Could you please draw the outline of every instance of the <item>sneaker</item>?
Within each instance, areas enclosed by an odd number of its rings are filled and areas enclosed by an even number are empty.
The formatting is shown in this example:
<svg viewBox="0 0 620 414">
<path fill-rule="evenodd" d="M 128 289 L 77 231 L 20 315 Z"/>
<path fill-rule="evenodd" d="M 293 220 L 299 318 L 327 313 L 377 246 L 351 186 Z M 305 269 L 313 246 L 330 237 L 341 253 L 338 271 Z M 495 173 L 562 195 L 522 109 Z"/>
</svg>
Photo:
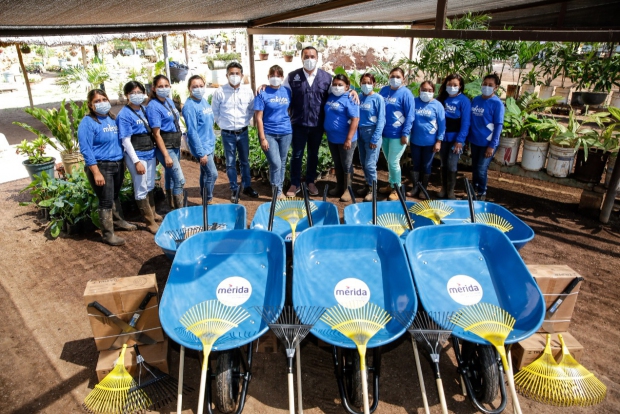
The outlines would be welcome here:
<svg viewBox="0 0 620 414">
<path fill-rule="evenodd" d="M 249 197 L 253 198 L 257 198 L 259 197 L 259 193 L 255 191 L 252 187 L 247 187 L 242 190 L 243 194 Z"/>
<path fill-rule="evenodd" d="M 230 202 L 234 204 L 236 200 L 236 190 L 231 190 L 230 198 Z"/>
<path fill-rule="evenodd" d="M 393 192 L 394 191 L 390 185 L 389 184 L 385 186 L 378 189 L 378 192 L 381 194 L 389 194 Z"/>
<path fill-rule="evenodd" d="M 286 194 L 287 197 L 294 197 L 300 192 L 301 188 L 296 187 L 295 185 L 291 185 L 289 188 L 289 189 Z"/>
<path fill-rule="evenodd" d="M 309 183 L 307 186 L 308 194 L 311 196 L 315 196 L 319 195 L 319 193 L 318 189 L 314 183 Z"/>
<path fill-rule="evenodd" d="M 364 186 L 356 191 L 356 194 L 362 196 L 364 196 L 370 192 L 369 187 L 370 186 Z"/>
<path fill-rule="evenodd" d="M 395 201 L 399 199 L 399 198 L 395 190 L 392 190 L 388 197 L 388 200 L 393 201 Z"/>
</svg>

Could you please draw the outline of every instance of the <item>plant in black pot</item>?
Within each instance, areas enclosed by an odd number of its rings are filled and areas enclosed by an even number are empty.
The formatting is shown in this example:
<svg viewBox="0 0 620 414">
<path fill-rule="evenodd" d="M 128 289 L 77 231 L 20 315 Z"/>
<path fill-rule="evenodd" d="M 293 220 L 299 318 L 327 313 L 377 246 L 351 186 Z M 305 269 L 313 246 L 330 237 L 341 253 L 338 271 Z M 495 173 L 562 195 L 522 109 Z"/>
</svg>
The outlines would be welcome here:
<svg viewBox="0 0 620 414">
<path fill-rule="evenodd" d="M 607 97 L 609 92 L 614 85 L 620 86 L 620 56 L 616 54 L 609 57 L 600 58 L 599 44 L 592 44 L 591 50 L 578 59 L 572 69 L 571 78 L 577 82 L 576 86 L 578 90 L 581 90 L 581 99 L 584 105 L 598 106 L 604 103 Z"/>
<path fill-rule="evenodd" d="M 55 158 L 45 155 L 46 141 L 41 136 L 32 141 L 23 140 L 20 144 L 16 146 L 16 153 L 25 155 L 29 158 L 22 162 L 28 172 L 31 179 L 45 171 L 50 177 L 54 177 L 55 162 Z"/>
</svg>

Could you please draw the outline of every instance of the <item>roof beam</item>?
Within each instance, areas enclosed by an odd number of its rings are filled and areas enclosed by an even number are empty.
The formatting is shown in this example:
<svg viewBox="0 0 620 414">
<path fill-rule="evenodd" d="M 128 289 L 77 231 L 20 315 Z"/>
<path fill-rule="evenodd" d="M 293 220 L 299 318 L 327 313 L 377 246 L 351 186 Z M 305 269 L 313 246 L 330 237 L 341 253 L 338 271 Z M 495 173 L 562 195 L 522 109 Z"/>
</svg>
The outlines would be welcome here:
<svg viewBox="0 0 620 414">
<path fill-rule="evenodd" d="M 313 14 L 333 10 L 339 8 L 356 5 L 373 0 L 331 0 L 323 3 L 286 12 L 257 19 L 249 22 L 248 27 L 258 27 L 300 17 L 304 17 Z"/>
<path fill-rule="evenodd" d="M 437 0 L 437 8 L 435 22 L 435 30 L 440 31 L 445 30 L 446 23 L 447 7 L 447 0 Z"/>
</svg>

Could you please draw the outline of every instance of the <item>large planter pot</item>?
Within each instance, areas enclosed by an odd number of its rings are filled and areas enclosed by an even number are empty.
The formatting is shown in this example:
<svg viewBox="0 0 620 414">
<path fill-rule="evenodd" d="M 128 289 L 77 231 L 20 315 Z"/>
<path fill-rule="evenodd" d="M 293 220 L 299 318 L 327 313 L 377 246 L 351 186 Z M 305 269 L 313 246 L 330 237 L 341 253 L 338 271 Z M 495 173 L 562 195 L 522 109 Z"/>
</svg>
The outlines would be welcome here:
<svg viewBox="0 0 620 414">
<path fill-rule="evenodd" d="M 228 63 L 229 62 L 218 60 L 214 60 L 212 61 L 208 61 L 207 64 L 208 68 L 211 70 L 225 69 Z"/>
<path fill-rule="evenodd" d="M 592 106 L 598 106 L 604 103 L 607 98 L 608 94 L 607 92 L 581 92 L 581 98 L 584 104 Z"/>
<path fill-rule="evenodd" d="M 553 86 L 546 86 L 542 85 L 544 86 L 540 86 L 540 91 L 539 95 L 540 99 L 547 99 L 551 98 L 554 94 L 554 91 L 555 87 Z"/>
<path fill-rule="evenodd" d="M 571 90 L 571 88 L 557 87 L 555 89 L 555 96 L 559 96 L 563 97 L 561 99 L 557 101 L 557 103 L 562 104 L 567 104 L 569 101 L 569 97 Z"/>
<path fill-rule="evenodd" d="M 535 93 L 536 86 L 534 85 L 527 84 L 523 84 L 520 89 L 521 89 L 520 91 L 521 95 L 524 95 L 526 93 L 531 94 Z"/>
<path fill-rule="evenodd" d="M 259 53 L 259 57 L 261 61 L 265 61 L 268 60 L 269 56 L 269 54 L 267 53 Z"/>
<path fill-rule="evenodd" d="M 573 147 L 562 147 L 551 143 L 549 149 L 547 164 L 547 168 L 546 170 L 548 175 L 560 178 L 564 178 L 568 176 L 572 170 L 575 156 L 575 152 Z"/>
<path fill-rule="evenodd" d="M 588 183 L 600 183 L 602 175 L 603 174 L 609 153 L 602 149 L 594 148 L 589 148 L 587 160 L 585 160 L 585 152 L 581 147 L 577 153 L 575 168 L 575 178 L 576 180 Z"/>
<path fill-rule="evenodd" d="M 523 169 L 530 171 L 540 171 L 544 167 L 549 147 L 549 142 L 534 142 L 526 139 L 524 142 L 521 165 Z"/>
<path fill-rule="evenodd" d="M 496 152 L 494 156 L 494 162 L 502 165 L 510 166 L 515 165 L 519 149 L 521 138 L 519 137 L 500 137 L 499 144 Z"/>
<path fill-rule="evenodd" d="M 620 91 L 617 91 L 613 92 L 610 102 L 610 106 L 617 107 L 615 108 L 620 108 Z"/>
<path fill-rule="evenodd" d="M 54 177 L 55 164 L 55 160 L 53 157 L 52 160 L 46 163 L 38 164 L 32 164 L 27 160 L 23 161 L 22 163 L 26 169 L 31 179 L 34 179 L 35 175 L 40 175 L 44 170 L 49 177 Z"/>
<path fill-rule="evenodd" d="M 170 72 L 171 82 L 175 83 L 184 82 L 186 78 L 188 73 L 188 69 L 184 68 L 174 67 L 170 67 Z"/>
<path fill-rule="evenodd" d="M 583 92 L 579 91 L 574 91 L 571 96 L 570 105 L 575 106 L 580 106 L 584 105 L 584 103 L 582 99 L 582 96 Z"/>
<path fill-rule="evenodd" d="M 73 173 L 75 169 L 80 167 L 84 161 L 83 155 L 79 152 L 68 153 L 64 152 L 61 155 L 61 159 L 65 170 L 65 174 Z"/>
<path fill-rule="evenodd" d="M 609 187 L 610 182 L 616 162 L 618 153 L 613 153 L 615 154 L 610 155 L 608 159 L 605 178 L 605 187 Z M 620 191 L 620 183 L 619 181 L 616 191 Z"/>
<path fill-rule="evenodd" d="M 507 85 L 506 96 L 506 98 L 510 98 L 511 97 L 516 99 L 519 93 L 519 85 Z"/>
<path fill-rule="evenodd" d="M 292 55 L 283 55 L 284 61 L 289 63 L 293 61 L 294 56 Z"/>
</svg>

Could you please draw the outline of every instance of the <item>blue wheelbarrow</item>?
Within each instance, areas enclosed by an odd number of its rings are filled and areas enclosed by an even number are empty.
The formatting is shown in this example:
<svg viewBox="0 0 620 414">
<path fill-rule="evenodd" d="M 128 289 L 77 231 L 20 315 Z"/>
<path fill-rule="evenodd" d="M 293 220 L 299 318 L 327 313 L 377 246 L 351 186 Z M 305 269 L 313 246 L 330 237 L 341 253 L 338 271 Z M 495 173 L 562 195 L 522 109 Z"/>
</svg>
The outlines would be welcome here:
<svg viewBox="0 0 620 414">
<path fill-rule="evenodd" d="M 400 239 L 393 231 L 382 227 L 369 225 L 313 227 L 303 232 L 296 241 L 294 258 L 293 299 L 294 306 L 315 306 L 330 308 L 339 304 L 346 307 L 351 299 L 355 299 L 355 307 L 364 302 L 376 305 L 390 313 L 405 312 L 415 315 L 418 303 L 410 271 Z M 317 337 L 333 346 L 333 358 L 338 387 L 343 407 L 351 414 L 360 413 L 354 407 L 361 407 L 362 389 L 359 382 L 363 374 L 360 369 L 360 357 L 353 342 L 321 320 L 315 324 L 311 331 Z M 368 341 L 367 348 L 373 348 L 373 366 L 366 369 L 373 374 L 373 400 L 370 412 L 375 410 L 379 401 L 379 389 L 381 346 L 390 343 L 405 333 L 405 326 L 392 319 Z"/>
<path fill-rule="evenodd" d="M 514 328 L 504 342 L 508 345 L 525 339 L 537 332 L 542 324 L 545 313 L 545 303 L 541 292 L 518 252 L 506 235 L 499 230 L 490 226 L 475 223 L 425 227 L 411 233 L 406 239 L 405 247 L 421 304 L 429 314 L 451 314 L 469 305 L 488 303 L 498 306 L 512 315 L 516 320 Z M 463 384 L 475 407 L 484 413 L 499 413 L 506 407 L 506 393 L 502 371 L 496 351 L 483 338 L 456 326 L 452 332 L 453 346 Z M 501 401 L 498 408 L 486 408 L 482 404 L 492 404 L 500 388 Z"/>
<path fill-rule="evenodd" d="M 162 326 L 169 338 L 181 346 L 181 360 L 178 377 L 182 383 L 183 373 L 184 349 L 202 350 L 202 343 L 179 322 L 189 309 L 204 301 L 216 300 L 224 305 L 240 307 L 250 314 L 245 320 L 219 338 L 211 347 L 218 357 L 214 373 L 207 367 L 206 384 L 206 409 L 211 414 L 211 380 L 217 380 L 215 404 L 219 411 L 227 413 L 233 412 L 240 413 L 243 409 L 251 376 L 252 354 L 252 342 L 265 333 L 268 327 L 254 307 L 270 306 L 281 309 L 284 303 L 285 281 L 285 257 L 284 242 L 278 235 L 260 230 L 231 230 L 198 233 L 181 244 L 174 259 L 161 300 L 159 314 Z M 240 348 L 247 345 L 245 356 Z"/>
</svg>

